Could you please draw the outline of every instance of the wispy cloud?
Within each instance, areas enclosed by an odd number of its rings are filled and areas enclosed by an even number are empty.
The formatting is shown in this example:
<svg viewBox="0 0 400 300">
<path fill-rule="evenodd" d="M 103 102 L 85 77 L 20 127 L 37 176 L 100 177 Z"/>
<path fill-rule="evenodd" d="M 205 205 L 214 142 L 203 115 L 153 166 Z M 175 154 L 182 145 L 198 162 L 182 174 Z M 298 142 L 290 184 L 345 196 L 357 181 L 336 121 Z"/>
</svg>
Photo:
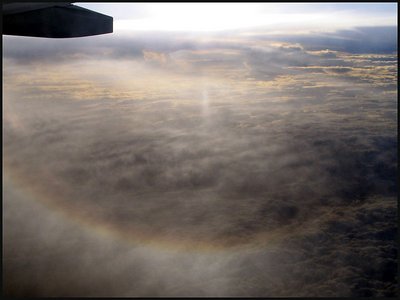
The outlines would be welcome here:
<svg viewBox="0 0 400 300">
<path fill-rule="evenodd" d="M 9 295 L 71 296 L 395 296 L 396 250 L 394 235 L 396 231 L 397 159 L 397 65 L 396 48 L 379 53 L 372 42 L 361 53 L 337 38 L 337 47 L 330 47 L 323 37 L 318 48 L 306 39 L 260 36 L 242 33 L 215 35 L 160 35 L 105 38 L 95 37 L 80 41 L 27 40 L 23 38 L 5 38 L 4 61 L 4 172 L 8 180 L 5 204 L 5 289 Z"/>
</svg>

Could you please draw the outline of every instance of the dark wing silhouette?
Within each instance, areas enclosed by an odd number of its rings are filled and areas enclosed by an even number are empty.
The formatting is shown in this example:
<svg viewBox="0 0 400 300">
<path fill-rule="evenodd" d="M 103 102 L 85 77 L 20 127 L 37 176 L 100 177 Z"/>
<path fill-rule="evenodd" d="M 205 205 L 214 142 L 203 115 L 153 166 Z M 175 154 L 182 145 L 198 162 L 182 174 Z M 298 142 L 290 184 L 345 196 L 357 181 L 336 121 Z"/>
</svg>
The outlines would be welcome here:
<svg viewBox="0 0 400 300">
<path fill-rule="evenodd" d="M 113 32 L 113 18 L 78 6 L 72 5 L 71 2 L 59 2 L 31 3 L 28 2 L 24 3 L 6 3 L 2 5 L 3 15 L 3 34 L 10 35 L 56 38 L 69 38 L 96 35 Z"/>
</svg>

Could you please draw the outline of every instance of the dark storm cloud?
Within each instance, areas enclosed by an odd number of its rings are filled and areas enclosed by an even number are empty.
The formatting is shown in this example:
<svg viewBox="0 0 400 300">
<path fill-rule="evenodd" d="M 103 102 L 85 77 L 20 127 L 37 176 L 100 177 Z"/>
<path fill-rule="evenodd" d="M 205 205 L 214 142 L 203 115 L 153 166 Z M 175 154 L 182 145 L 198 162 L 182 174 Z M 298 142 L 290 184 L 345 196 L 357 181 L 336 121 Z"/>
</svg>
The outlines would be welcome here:
<svg viewBox="0 0 400 300">
<path fill-rule="evenodd" d="M 109 242 L 65 224 L 56 217 L 48 218 L 44 209 L 29 210 L 34 217 L 21 227 L 15 226 L 27 218 L 12 201 L 7 201 L 6 236 L 6 291 L 12 295 L 100 296 L 395 296 L 396 249 L 393 238 L 396 233 L 397 157 L 395 78 L 396 74 L 395 60 L 388 56 L 351 55 L 329 49 L 308 51 L 303 45 L 287 43 L 254 43 L 254 39 L 196 42 L 188 38 L 179 42 L 175 39 L 157 40 L 153 37 L 136 44 L 120 39 L 109 42 L 99 39 L 96 46 L 89 44 L 65 46 L 66 57 L 81 54 L 105 58 L 94 66 L 88 61 L 80 60 L 80 84 L 67 76 L 63 85 L 53 86 L 55 77 L 76 72 L 75 66 L 56 62 L 63 52 L 60 47 L 25 60 L 52 62 L 41 68 L 29 69 L 22 65 L 24 54 L 11 51 L 20 40 L 10 39 L 5 61 L 4 149 L 7 175 L 11 171 L 48 197 L 42 201 L 73 208 L 74 213 L 112 226 L 135 239 L 135 230 L 140 230 L 151 242 L 163 238 L 177 244 L 195 245 L 202 243 L 227 247 L 222 254 L 169 253 L 153 252 L 121 242 Z M 114 73 L 131 74 L 124 69 L 135 57 L 140 58 L 141 76 L 112 80 Z M 112 82 L 117 88 L 103 91 L 106 82 Z M 55 228 L 53 235 L 41 234 L 47 228 Z M 32 46 L 32 56 L 41 47 L 39 43 Z M 133 86 L 122 99 L 118 93 Z M 237 245 L 247 245 L 246 250 L 235 251 Z M 25 249 L 32 249 L 32 258 L 26 254 Z"/>
</svg>

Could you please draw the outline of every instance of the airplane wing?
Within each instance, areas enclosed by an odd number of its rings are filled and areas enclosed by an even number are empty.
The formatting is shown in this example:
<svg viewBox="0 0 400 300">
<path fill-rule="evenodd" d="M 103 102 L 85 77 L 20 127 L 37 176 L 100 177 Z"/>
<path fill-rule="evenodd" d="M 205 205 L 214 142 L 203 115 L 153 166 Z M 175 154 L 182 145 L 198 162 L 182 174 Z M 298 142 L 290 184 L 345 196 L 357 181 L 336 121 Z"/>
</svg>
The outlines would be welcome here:
<svg viewBox="0 0 400 300">
<path fill-rule="evenodd" d="M 22 3 L 6 3 L 2 5 L 3 17 L 3 34 L 8 35 L 30 36 L 35 37 L 58 38 L 69 38 L 96 35 L 113 32 L 113 18 L 78 6 L 72 5 L 71 2 L 48 2 L 40 3 L 28 2 Z"/>
</svg>

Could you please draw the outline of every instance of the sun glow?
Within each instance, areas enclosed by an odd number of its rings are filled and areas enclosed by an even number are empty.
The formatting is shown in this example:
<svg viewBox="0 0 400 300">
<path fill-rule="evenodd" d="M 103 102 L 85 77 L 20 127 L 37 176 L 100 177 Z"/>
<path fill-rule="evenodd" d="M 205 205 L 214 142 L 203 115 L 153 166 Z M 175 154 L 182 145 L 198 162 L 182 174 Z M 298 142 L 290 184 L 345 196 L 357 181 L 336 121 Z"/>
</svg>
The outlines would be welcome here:
<svg viewBox="0 0 400 300">
<path fill-rule="evenodd" d="M 356 14 L 349 10 L 331 11 L 327 10 L 318 12 L 307 10 L 299 6 L 297 10 L 288 11 L 282 5 L 270 3 L 155 3 L 143 4 L 142 9 L 142 13 L 140 16 L 119 18 L 114 21 L 114 28 L 116 31 L 125 30 L 146 31 L 144 30 L 157 31 L 200 31 L 207 32 L 253 28 L 266 27 L 272 30 L 311 30 L 317 28 L 328 30 L 352 26 L 359 26 L 365 23 L 366 17 L 369 21 L 370 25 L 381 24 L 385 24 L 393 21 L 389 18 L 382 16 L 372 18 L 368 15 L 362 13 Z"/>
<path fill-rule="evenodd" d="M 262 15 L 258 11 L 259 6 L 240 3 L 227 5 L 220 3 L 211 4 L 199 3 L 185 3 L 181 4 L 171 3 L 159 3 L 148 6 L 149 15 L 144 18 L 117 21 L 115 25 L 116 29 L 153 30 L 190 31 L 214 31 L 256 26 L 263 24 L 265 20 Z"/>
</svg>

